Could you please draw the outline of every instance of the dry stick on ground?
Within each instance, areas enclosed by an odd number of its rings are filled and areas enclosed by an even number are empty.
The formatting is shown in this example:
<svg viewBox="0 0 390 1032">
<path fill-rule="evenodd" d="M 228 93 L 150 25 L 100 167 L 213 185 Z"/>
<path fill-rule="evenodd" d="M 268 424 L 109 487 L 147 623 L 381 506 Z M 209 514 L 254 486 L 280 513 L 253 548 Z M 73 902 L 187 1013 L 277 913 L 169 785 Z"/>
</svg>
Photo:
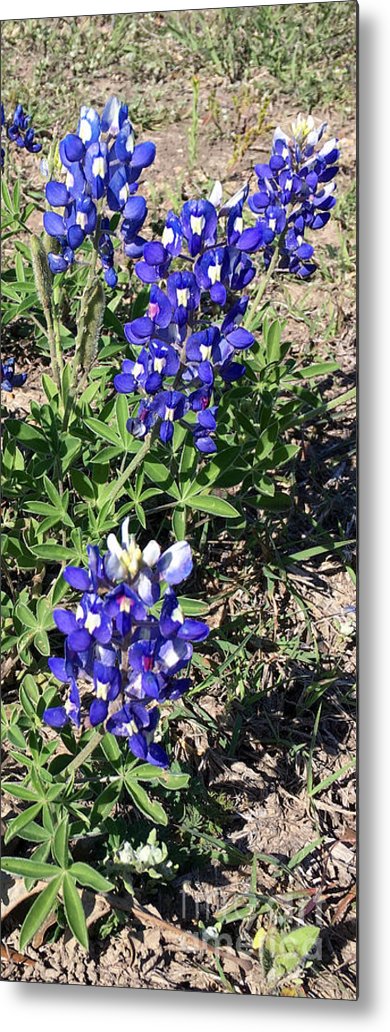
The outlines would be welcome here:
<svg viewBox="0 0 390 1032">
<path fill-rule="evenodd" d="M 178 941 L 185 947 L 195 952 L 203 952 L 214 958 L 229 960 L 230 963 L 246 972 L 257 966 L 256 961 L 238 955 L 228 947 L 216 948 L 196 936 L 191 932 L 178 928 L 134 901 L 118 896 L 109 893 L 105 895 L 86 892 L 85 899 L 91 903 L 91 913 L 87 923 L 91 924 L 102 916 L 107 908 L 102 906 L 104 902 L 114 909 L 118 909 L 138 919 L 143 925 L 157 927 L 165 937 Z M 29 892 L 23 887 L 16 898 L 12 899 L 2 910 L 2 918 L 4 922 L 14 908 L 32 896 L 36 894 L 46 887 L 47 883 L 42 881 L 36 884 Z M 76 941 L 73 936 L 66 945 L 74 945 Z M 37 945 L 41 945 L 41 941 L 37 940 Z M 95 904 L 99 904 L 97 912 Z"/>
</svg>

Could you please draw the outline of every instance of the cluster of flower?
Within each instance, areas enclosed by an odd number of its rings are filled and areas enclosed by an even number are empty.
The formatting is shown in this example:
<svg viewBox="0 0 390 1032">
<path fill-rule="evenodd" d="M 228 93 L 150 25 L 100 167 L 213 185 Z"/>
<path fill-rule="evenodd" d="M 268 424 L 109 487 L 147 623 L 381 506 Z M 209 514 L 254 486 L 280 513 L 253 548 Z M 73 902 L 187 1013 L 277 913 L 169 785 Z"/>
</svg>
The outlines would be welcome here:
<svg viewBox="0 0 390 1032">
<path fill-rule="evenodd" d="M 11 357 L 0 363 L 0 381 L 1 389 L 12 393 L 14 389 L 22 386 L 25 382 L 27 378 L 27 373 L 15 373 L 15 361 L 14 357 Z"/>
<path fill-rule="evenodd" d="M 22 106 L 20 103 L 16 105 L 13 115 L 6 120 L 3 102 L 1 103 L 0 110 L 1 130 L 4 128 L 9 141 L 16 144 L 20 148 L 25 148 L 28 152 L 36 153 L 41 150 L 42 144 L 35 140 L 35 131 L 31 124 L 31 116 L 26 115 Z M 1 145 L 1 169 L 4 165 L 5 150 Z"/>
<path fill-rule="evenodd" d="M 276 244 L 279 249 L 279 268 L 306 279 L 316 270 L 313 260 L 314 247 L 304 239 L 305 229 L 317 230 L 323 228 L 329 219 L 331 210 L 336 203 L 335 192 L 335 178 L 338 172 L 337 162 L 340 155 L 338 141 L 334 138 L 325 143 L 320 150 L 316 148 L 326 129 L 325 121 L 316 130 L 312 116 L 305 118 L 300 114 L 292 127 L 292 139 L 279 128 L 275 130 L 271 156 L 268 163 L 255 165 L 255 169 L 258 179 L 258 190 L 248 198 L 249 209 L 258 216 L 255 226 L 245 229 L 237 245 L 246 252 L 264 251 L 265 267 L 269 266 Z"/>
<path fill-rule="evenodd" d="M 225 385 L 245 374 L 245 366 L 235 360 L 236 353 L 251 346 L 255 338 L 241 325 L 248 303 L 248 296 L 239 296 L 255 275 L 255 268 L 247 252 L 263 251 L 265 267 L 269 266 L 276 247 L 279 269 L 307 278 L 314 270 L 313 247 L 303 239 L 306 228 L 319 229 L 325 225 L 336 202 L 334 195 L 339 150 L 335 139 L 315 149 L 325 130 L 326 122 L 316 129 L 312 118 L 297 117 L 291 140 L 279 127 L 275 132 L 271 157 L 268 164 L 257 165 L 258 191 L 249 197 L 248 183 L 225 204 L 221 204 L 222 188 L 218 182 L 208 200 L 188 200 L 179 214 L 169 211 L 160 241 L 143 242 L 142 259 L 135 264 L 135 271 L 142 283 L 151 284 L 150 299 L 146 315 L 126 324 L 124 330 L 129 344 L 142 347 L 135 360 L 125 360 L 113 383 L 117 391 L 126 394 L 141 393 L 142 397 L 136 418 L 128 420 L 128 431 L 143 438 L 158 421 L 160 437 L 166 444 L 173 438 L 173 423 L 192 411 L 196 413 L 196 422 L 190 422 L 196 448 L 203 454 L 215 453 L 214 433 L 218 403 L 215 381 L 216 371 Z M 247 201 L 250 210 L 258 216 L 255 225 L 244 228 L 244 207 Z M 216 239 L 225 218 L 224 232 Z"/>
<path fill-rule="evenodd" d="M 142 347 L 136 359 L 123 361 L 122 370 L 113 380 L 118 393 L 142 393 L 142 398 L 136 418 L 128 420 L 128 430 L 136 436 L 143 438 L 159 420 L 159 436 L 166 444 L 172 440 L 175 421 L 193 411 L 197 421 L 190 423 L 196 448 L 203 454 L 215 453 L 216 445 L 212 435 L 216 428 L 216 394 L 215 373 L 219 374 L 223 385 L 232 383 L 245 373 L 245 366 L 235 360 L 235 355 L 253 344 L 254 336 L 241 326 L 249 300 L 247 296 L 239 296 L 255 275 L 255 268 L 250 258 L 235 246 L 242 231 L 242 213 L 248 190 L 247 185 L 225 205 L 220 206 L 221 185 L 217 183 L 210 200 L 196 199 L 185 202 L 179 216 L 172 211 L 168 213 L 161 241 L 155 240 L 144 244 L 142 259 L 135 264 L 135 272 L 141 281 L 151 285 L 149 304 L 145 315 L 126 324 L 123 330 L 130 345 Z M 217 244 L 218 221 L 226 216 L 224 238 Z"/>
<path fill-rule="evenodd" d="M 205 623 L 184 617 L 173 587 L 189 576 L 192 569 L 191 548 L 185 541 L 178 542 L 162 553 L 157 542 L 151 540 L 142 552 L 133 535 L 128 534 L 128 519 L 122 524 L 120 544 L 114 534 L 108 535 L 106 555 L 101 556 L 97 547 L 88 546 L 89 569 L 70 566 L 64 570 L 64 578 L 74 588 L 83 592 L 75 614 L 65 609 L 55 609 L 53 614 L 56 625 L 66 636 L 64 659 L 49 659 L 50 670 L 58 680 L 69 684 L 69 695 L 64 705 L 46 709 L 43 720 L 57 729 L 69 722 L 80 727 L 81 702 L 77 681 L 80 677 L 91 682 L 94 697 L 89 709 L 89 724 L 94 727 L 106 721 L 106 729 L 115 735 L 126 737 L 129 748 L 135 756 L 159 766 L 167 766 L 168 758 L 164 750 L 153 740 L 159 719 L 159 703 L 179 698 L 190 686 L 189 678 L 176 676 L 190 661 L 193 649 L 192 642 L 204 640 L 210 631 Z M 149 612 L 160 598 L 160 584 L 163 580 L 167 585 L 158 619 Z"/>
<path fill-rule="evenodd" d="M 151 141 L 135 145 L 134 134 L 128 115 L 128 107 L 112 96 L 107 103 L 101 116 L 92 108 L 82 106 L 77 132 L 67 134 L 59 143 L 59 157 L 66 182 L 52 180 L 46 184 L 46 198 L 50 207 L 63 209 L 63 214 L 50 210 L 43 215 L 44 227 L 49 236 L 56 238 L 60 245 L 60 253 L 48 253 L 52 273 L 64 272 L 75 260 L 75 253 L 87 236 L 96 236 L 97 247 L 107 285 L 115 288 L 117 281 L 117 274 L 114 267 L 114 249 L 110 231 L 110 218 L 102 214 L 105 203 L 111 212 L 120 212 L 123 216 L 120 229 L 123 238 L 125 253 L 130 257 L 139 257 L 142 253 L 144 241 L 140 244 L 138 234 L 148 213 L 145 198 L 136 195 L 142 170 L 154 162 L 156 147 Z"/>
</svg>

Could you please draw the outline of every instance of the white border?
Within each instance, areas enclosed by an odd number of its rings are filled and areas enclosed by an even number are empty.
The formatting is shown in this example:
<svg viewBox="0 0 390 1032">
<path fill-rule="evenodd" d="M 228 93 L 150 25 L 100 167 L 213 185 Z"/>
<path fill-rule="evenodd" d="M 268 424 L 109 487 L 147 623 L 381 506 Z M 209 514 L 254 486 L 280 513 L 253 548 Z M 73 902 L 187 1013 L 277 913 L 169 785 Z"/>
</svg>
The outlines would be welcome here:
<svg viewBox="0 0 390 1032">
<path fill-rule="evenodd" d="M 1 1002 L 5 1028 L 26 1026 L 27 1032 L 68 1031 L 70 1022 L 100 1032 L 111 1026 L 150 1027 L 157 1032 L 183 1030 L 194 1032 L 208 1020 L 216 1032 L 236 1032 L 238 1022 L 245 1023 L 245 1032 L 259 1031 L 261 1021 L 269 1027 L 296 1032 L 305 1026 L 328 1031 L 330 1021 L 335 1029 L 358 1027 L 367 1022 L 375 1029 L 383 1029 L 389 988 L 389 834 L 388 795 L 385 791 L 390 727 L 388 670 L 389 522 L 388 516 L 390 376 L 389 299 L 389 209 L 390 131 L 388 105 L 390 52 L 388 0 L 360 0 L 360 487 L 360 957 L 360 997 L 357 1003 L 246 997 L 240 1000 L 232 995 L 133 991 L 50 985 L 1 983 Z M 119 0 L 58 0 L 55 6 L 48 0 L 14 0 L 0 18 L 12 11 L 12 18 L 63 16 L 228 6 L 240 6 L 234 2 L 161 3 L 156 0 L 132 3 Z M 257 6 L 249 1 L 241 6 Z"/>
</svg>

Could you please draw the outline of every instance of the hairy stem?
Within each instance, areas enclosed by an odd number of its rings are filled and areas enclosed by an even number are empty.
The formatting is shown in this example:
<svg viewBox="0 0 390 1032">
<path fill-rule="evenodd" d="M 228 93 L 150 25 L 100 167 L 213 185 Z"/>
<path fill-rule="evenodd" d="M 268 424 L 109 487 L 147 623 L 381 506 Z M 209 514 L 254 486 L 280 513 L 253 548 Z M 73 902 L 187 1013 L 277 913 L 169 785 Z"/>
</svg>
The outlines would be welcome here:
<svg viewBox="0 0 390 1032">
<path fill-rule="evenodd" d="M 273 274 L 279 258 L 279 246 L 275 247 L 273 255 L 266 274 L 261 278 L 257 292 L 250 307 L 250 311 L 247 318 L 244 322 L 245 327 L 249 330 L 253 327 L 256 317 L 257 309 L 261 302 Z"/>
<path fill-rule="evenodd" d="M 151 447 L 154 437 L 153 432 L 147 435 L 144 442 L 127 467 L 120 475 L 116 482 L 113 485 L 111 499 L 111 505 L 113 505 L 120 493 L 123 486 L 134 471 L 143 460 L 149 451 Z"/>
<path fill-rule="evenodd" d="M 70 763 L 65 770 L 66 774 L 73 774 L 88 758 L 100 743 L 105 732 L 99 728 L 95 730 L 88 742 L 81 751 Z"/>
</svg>

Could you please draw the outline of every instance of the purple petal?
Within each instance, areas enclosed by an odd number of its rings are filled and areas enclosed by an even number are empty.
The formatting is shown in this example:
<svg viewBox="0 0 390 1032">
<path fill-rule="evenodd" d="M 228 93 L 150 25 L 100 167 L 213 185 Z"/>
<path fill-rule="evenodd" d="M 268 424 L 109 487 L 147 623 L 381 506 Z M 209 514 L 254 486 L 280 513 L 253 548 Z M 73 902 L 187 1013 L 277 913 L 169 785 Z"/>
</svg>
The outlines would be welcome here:
<svg viewBox="0 0 390 1032">
<path fill-rule="evenodd" d="M 79 652 L 88 649 L 91 643 L 91 636 L 87 630 L 83 629 L 76 630 L 70 633 L 68 640 L 69 647 L 76 652 Z"/>
<path fill-rule="evenodd" d="M 105 700 L 101 699 L 94 699 L 90 707 L 89 714 L 90 721 L 93 727 L 103 722 L 106 718 L 108 710 L 108 704 Z"/>
<path fill-rule="evenodd" d="M 43 714 L 43 721 L 53 728 L 61 728 L 68 722 L 69 718 L 64 706 L 59 706 L 57 707 L 52 707 L 45 710 Z"/>
<path fill-rule="evenodd" d="M 186 619 L 177 632 L 179 637 L 191 641 L 201 641 L 208 637 L 211 629 L 204 622 L 191 619 Z"/>
<path fill-rule="evenodd" d="M 64 580 L 77 590 L 84 591 L 88 591 L 90 587 L 90 577 L 88 572 L 81 568 L 73 566 L 67 566 L 63 572 Z"/>
<path fill-rule="evenodd" d="M 193 564 L 192 559 L 191 549 L 188 543 L 184 541 L 179 541 L 174 544 L 162 554 L 157 564 L 157 570 L 159 578 L 164 580 L 169 584 L 177 584 L 188 577 L 191 573 Z"/>
<path fill-rule="evenodd" d="M 77 628 L 77 623 L 75 615 L 71 612 L 64 609 L 55 609 L 53 612 L 53 618 L 59 630 L 66 635 L 68 635 Z"/>
<path fill-rule="evenodd" d="M 66 665 L 64 659 L 56 657 L 50 657 L 48 660 L 48 665 L 52 673 L 59 681 L 64 682 L 69 682 L 70 677 L 66 669 Z"/>
</svg>

